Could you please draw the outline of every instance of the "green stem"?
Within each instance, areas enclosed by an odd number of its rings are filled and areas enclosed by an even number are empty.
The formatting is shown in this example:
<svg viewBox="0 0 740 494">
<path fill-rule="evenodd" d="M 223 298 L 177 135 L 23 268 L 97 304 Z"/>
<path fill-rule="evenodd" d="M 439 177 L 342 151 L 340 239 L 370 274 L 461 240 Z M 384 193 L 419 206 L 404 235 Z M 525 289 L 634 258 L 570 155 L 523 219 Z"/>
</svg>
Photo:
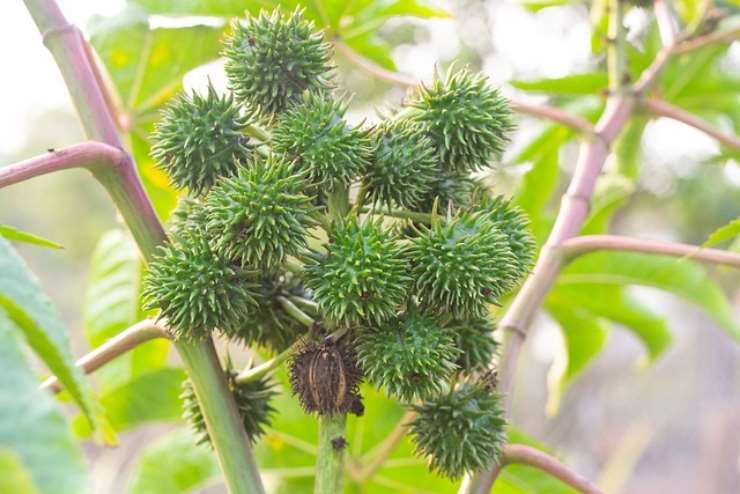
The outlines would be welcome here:
<svg viewBox="0 0 740 494">
<path fill-rule="evenodd" d="M 288 298 L 296 304 L 301 306 L 305 309 L 315 314 L 318 313 L 319 308 L 318 303 L 312 300 L 307 299 L 296 295 L 290 295 Z"/>
<path fill-rule="evenodd" d="M 624 0 L 608 0 L 608 37 L 607 60 L 609 84 L 609 89 L 613 94 L 621 91 L 627 82 L 625 79 L 627 73 L 626 68 L 625 48 L 624 46 L 626 31 L 624 24 Z"/>
<path fill-rule="evenodd" d="M 432 216 L 430 213 L 416 212 L 404 210 L 394 210 L 382 208 L 383 209 L 373 209 L 369 207 L 363 207 L 362 212 L 364 213 L 389 216 L 402 219 L 409 219 L 421 223 L 432 224 Z"/>
<path fill-rule="evenodd" d="M 314 494 L 341 494 L 343 490 L 343 476 L 345 452 L 345 448 L 341 440 L 345 438 L 346 418 L 345 414 L 329 416 L 319 416 L 319 439 L 317 461 L 317 467 Z"/>
<path fill-rule="evenodd" d="M 265 144 L 269 143 L 271 139 L 271 135 L 267 130 L 260 127 L 254 124 L 250 124 L 243 129 L 245 134 L 249 136 L 253 137 L 258 140 Z"/>
<path fill-rule="evenodd" d="M 314 320 L 299 308 L 291 301 L 285 297 L 281 296 L 275 297 L 282 307 L 284 311 L 294 319 L 304 325 L 310 328 L 315 324 Z"/>
<path fill-rule="evenodd" d="M 259 379 L 263 377 L 279 367 L 284 362 L 288 360 L 296 349 L 302 344 L 302 340 L 298 340 L 289 347 L 271 359 L 255 367 L 243 370 L 236 378 L 236 383 L 240 385 Z"/>
<path fill-rule="evenodd" d="M 264 490 L 251 450 L 249 442 L 229 390 L 212 341 L 208 340 L 197 343 L 179 341 L 175 344 L 193 385 L 230 494 L 263 494 Z M 123 146 L 102 88 L 98 83 L 85 46 L 85 42 L 78 28 L 68 22 L 54 0 L 23 0 L 42 35 L 45 44 L 53 56 L 62 74 L 87 136 L 122 150 Z M 94 172 L 94 176 L 105 186 L 115 202 L 138 244 L 144 258 L 149 261 L 153 256 L 157 246 L 166 241 L 166 234 L 143 188 L 134 162 L 128 153 L 116 166 Z"/>
</svg>

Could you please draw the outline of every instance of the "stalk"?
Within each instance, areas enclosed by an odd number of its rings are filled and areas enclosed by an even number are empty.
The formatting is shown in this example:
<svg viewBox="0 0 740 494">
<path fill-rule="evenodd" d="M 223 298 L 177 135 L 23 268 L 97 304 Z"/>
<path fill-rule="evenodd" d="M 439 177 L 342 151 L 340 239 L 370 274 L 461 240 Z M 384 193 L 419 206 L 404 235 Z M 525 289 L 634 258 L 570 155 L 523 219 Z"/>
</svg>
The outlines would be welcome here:
<svg viewBox="0 0 740 494">
<path fill-rule="evenodd" d="M 224 475 L 230 494 L 263 494 L 264 490 L 247 437 L 230 393 L 212 341 L 209 339 L 198 343 L 180 341 L 175 344 L 193 384 L 215 450 Z M 54 0 L 23 0 L 43 37 L 44 43 L 52 54 L 62 74 L 80 118 L 85 134 L 90 138 L 123 150 L 123 145 L 102 90 L 97 81 L 85 48 L 85 42 L 78 28 L 68 22 Z M 157 247 L 166 240 L 166 234 L 143 188 L 134 163 L 128 153 L 118 166 L 94 171 L 94 175 L 108 190 L 137 242 L 144 258 L 150 261 Z"/>
<path fill-rule="evenodd" d="M 319 439 L 314 494 L 340 494 L 343 490 L 343 478 L 345 447 L 333 440 L 345 438 L 346 414 L 319 416 Z"/>
</svg>

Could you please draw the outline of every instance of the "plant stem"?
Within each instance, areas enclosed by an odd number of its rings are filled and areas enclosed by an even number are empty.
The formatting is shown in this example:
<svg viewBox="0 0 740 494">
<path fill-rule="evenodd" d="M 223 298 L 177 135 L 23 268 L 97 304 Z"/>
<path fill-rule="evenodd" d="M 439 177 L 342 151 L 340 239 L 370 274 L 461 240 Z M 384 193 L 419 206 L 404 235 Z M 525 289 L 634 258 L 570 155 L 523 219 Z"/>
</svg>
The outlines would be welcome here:
<svg viewBox="0 0 740 494">
<path fill-rule="evenodd" d="M 432 216 L 430 213 L 416 212 L 404 210 L 393 210 L 385 208 L 374 208 L 365 206 L 360 209 L 364 213 L 378 215 L 383 215 L 403 219 L 407 219 L 422 223 L 428 224 L 432 222 Z"/>
<path fill-rule="evenodd" d="M 262 494 L 264 490 L 247 438 L 211 339 L 196 343 L 176 340 L 175 345 L 190 376 L 230 494 Z M 80 118 L 86 135 L 92 139 L 101 141 L 123 151 L 123 146 L 101 88 L 96 79 L 80 31 L 66 20 L 55 0 L 23 0 L 41 33 L 45 44 L 52 54 L 62 74 Z M 94 176 L 108 190 L 137 242 L 144 258 L 149 261 L 153 256 L 157 246 L 166 241 L 166 235 L 143 188 L 134 162 L 126 152 L 126 159 L 120 161 L 119 166 L 93 171 Z"/>
<path fill-rule="evenodd" d="M 261 127 L 254 124 L 251 124 L 244 128 L 244 133 L 250 136 L 255 138 L 265 144 L 269 143 L 271 139 L 271 136 L 269 132 Z"/>
<path fill-rule="evenodd" d="M 713 127 L 703 120 L 692 114 L 661 100 L 655 99 L 646 99 L 641 102 L 643 108 L 644 108 L 654 115 L 669 118 L 678 121 L 695 128 L 715 139 L 722 144 L 735 150 L 740 150 L 740 138 L 734 135 L 724 133 Z"/>
<path fill-rule="evenodd" d="M 132 350 L 142 344 L 157 338 L 169 338 L 169 334 L 164 327 L 153 320 L 147 319 L 132 326 L 121 332 L 81 358 L 76 361 L 76 366 L 82 368 L 85 373 L 89 374 L 116 358 Z M 41 389 L 50 389 L 57 394 L 61 389 L 55 376 L 51 376 L 42 383 Z"/>
<path fill-rule="evenodd" d="M 544 452 L 531 447 L 519 444 L 509 444 L 504 448 L 501 466 L 516 464 L 526 465 L 540 470 L 560 480 L 566 484 L 584 494 L 604 494 L 602 490 L 580 475 L 572 471 L 552 457 Z"/>
<path fill-rule="evenodd" d="M 271 359 L 255 367 L 243 370 L 236 378 L 236 383 L 240 385 L 259 379 L 263 377 L 279 367 L 284 362 L 288 360 L 296 349 L 303 343 L 300 339 Z"/>
<path fill-rule="evenodd" d="M 673 46 L 676 42 L 676 36 L 675 27 L 670 5 L 669 5 L 667 0 L 654 0 L 653 4 L 653 8 L 659 32 L 663 46 Z"/>
<path fill-rule="evenodd" d="M 281 296 L 277 296 L 276 299 L 280 304 L 287 314 L 297 321 L 309 328 L 311 328 L 315 323 L 314 319 L 309 316 L 294 304 L 292 301 L 285 297 Z"/>
<path fill-rule="evenodd" d="M 626 70 L 626 63 L 624 43 L 626 34 L 623 20 L 624 14 L 624 2 L 627 0 L 607 0 L 608 16 L 608 35 L 607 58 L 609 89 L 612 94 L 621 91 L 625 84 Z"/>
<path fill-rule="evenodd" d="M 338 447 L 337 440 L 345 438 L 346 414 L 319 416 L 319 437 L 314 494 L 342 494 L 343 479 L 344 461 L 346 446 Z"/>
<path fill-rule="evenodd" d="M 367 454 L 369 458 L 365 465 L 360 468 L 356 475 L 355 481 L 359 483 L 371 478 L 381 468 L 388 458 L 395 450 L 404 436 L 407 427 L 417 414 L 412 411 L 407 411 L 402 417 L 396 426 L 377 448 L 377 449 Z"/>
<path fill-rule="evenodd" d="M 636 252 L 690 259 L 710 264 L 730 266 L 736 268 L 740 268 L 740 254 L 728 251 L 678 243 L 633 238 L 616 235 L 588 235 L 568 239 L 561 244 L 561 251 L 564 257 L 564 262 L 567 262 L 578 256 L 592 252 L 605 250 L 610 251 Z"/>
</svg>

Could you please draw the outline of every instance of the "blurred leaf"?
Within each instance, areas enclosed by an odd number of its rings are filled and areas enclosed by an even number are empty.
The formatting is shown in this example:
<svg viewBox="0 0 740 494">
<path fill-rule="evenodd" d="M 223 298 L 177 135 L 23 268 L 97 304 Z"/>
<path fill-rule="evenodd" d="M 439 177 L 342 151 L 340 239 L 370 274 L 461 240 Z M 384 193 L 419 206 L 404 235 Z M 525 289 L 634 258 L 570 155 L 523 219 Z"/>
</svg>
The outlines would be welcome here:
<svg viewBox="0 0 740 494">
<path fill-rule="evenodd" d="M 24 466 L 18 456 L 8 449 L 0 448 L 0 471 L 3 475 L 0 475 L 0 492 L 7 494 L 38 494 L 39 492 L 35 486 L 30 472 Z"/>
<path fill-rule="evenodd" d="M 696 304 L 709 314 L 722 329 L 735 339 L 740 339 L 740 328 L 733 310 L 721 288 L 708 277 L 703 267 L 690 260 L 635 253 L 607 252 L 600 252 L 581 256 L 563 270 L 557 282 L 558 286 L 567 285 L 642 285 L 656 288 L 672 293 Z M 613 302 L 607 299 L 603 305 L 608 305 Z M 589 290 L 592 295 L 599 291 Z M 655 345 L 660 349 L 660 344 Z"/>
<path fill-rule="evenodd" d="M 515 196 L 515 201 L 527 214 L 531 222 L 532 230 L 540 244 L 544 242 L 550 226 L 549 218 L 544 215 L 545 207 L 556 188 L 559 176 L 559 148 L 555 147 L 534 160 L 531 168 L 524 176 Z M 564 128 L 559 128 L 560 133 L 567 132 Z"/>
<path fill-rule="evenodd" d="M 1 236 L 10 241 L 15 241 L 39 246 L 54 249 L 64 249 L 61 245 L 33 234 L 19 230 L 9 225 L 0 224 L 0 236 Z"/>
<path fill-rule="evenodd" d="M 0 408 L 2 416 L 0 427 L 0 492 L 11 494 L 15 488 L 21 489 L 19 482 L 25 482 L 24 490 L 16 490 L 18 494 L 31 494 L 28 477 L 23 473 L 29 473 L 36 490 L 43 494 L 78 494 L 90 492 L 82 452 L 71 436 L 68 426 L 58 405 L 48 392 L 40 389 L 38 379 L 26 360 L 13 323 L 0 310 Z M 7 469 L 11 462 L 21 465 L 26 472 Z"/>
<path fill-rule="evenodd" d="M 382 67 L 389 70 L 396 70 L 396 65 L 391 56 L 391 46 L 385 42 L 369 34 L 360 36 L 356 36 L 347 41 L 346 44 L 359 54 L 364 57 L 371 60 Z"/>
<path fill-rule="evenodd" d="M 560 78 L 544 79 L 529 81 L 511 81 L 512 86 L 522 90 L 533 92 L 544 92 L 552 94 L 569 95 L 590 95 L 597 94 L 606 88 L 608 84 L 607 76 L 605 72 L 596 72 L 571 75 Z"/>
<path fill-rule="evenodd" d="M 581 230 L 581 235 L 598 234 L 607 233 L 611 219 L 615 212 L 623 206 L 627 198 L 631 195 L 634 190 L 632 182 L 619 175 L 602 175 L 599 179 L 594 195 L 590 213 Z"/>
<path fill-rule="evenodd" d="M 534 12 L 536 12 L 542 9 L 555 6 L 560 6 L 565 5 L 571 2 L 571 0 L 518 0 L 518 2 L 528 10 Z"/>
<path fill-rule="evenodd" d="M 740 218 L 738 218 L 712 232 L 708 239 L 703 245 L 703 247 L 709 247 L 734 238 L 740 235 Z"/>
<path fill-rule="evenodd" d="M 556 358 L 548 374 L 548 400 L 546 408 L 550 415 L 557 413 L 563 394 L 572 381 L 582 372 L 603 349 L 607 341 L 608 331 L 597 316 L 579 307 L 577 302 L 566 298 L 555 291 L 548 296 L 545 306 L 547 310 L 559 325 L 563 339 L 563 354 Z"/>
<path fill-rule="evenodd" d="M 165 367 L 140 375 L 117 387 L 110 389 L 101 395 L 100 400 L 111 426 L 117 431 L 123 431 L 148 422 L 179 420 L 182 414 L 180 397 L 182 381 L 186 378 L 183 369 Z M 74 429 L 79 436 L 85 437 L 90 433 L 78 416 L 73 423 Z"/>
<path fill-rule="evenodd" d="M 93 254 L 85 297 L 83 316 L 86 336 L 92 347 L 97 347 L 130 326 L 143 319 L 145 315 L 140 308 L 139 299 L 143 266 L 137 247 L 129 235 L 121 230 L 109 230 L 102 236 Z M 95 376 L 104 391 L 117 387 L 140 375 L 161 367 L 165 364 L 169 347 L 168 341 L 164 339 L 155 339 L 119 357 L 97 371 Z"/>
<path fill-rule="evenodd" d="M 262 0 L 253 2 L 245 0 L 193 0 L 189 1 L 177 0 L 130 0 L 134 3 L 144 7 L 149 13 L 160 15 L 190 15 L 224 17 L 235 17 L 243 15 L 246 10 L 258 12 L 260 7 L 267 8 L 279 2 L 270 0 Z"/>
<path fill-rule="evenodd" d="M 134 465 L 130 481 L 131 487 L 128 493 L 133 494 L 186 494 L 201 486 L 219 475 L 219 470 L 217 462 L 212 451 L 202 445 L 196 445 L 196 439 L 189 428 L 181 428 L 159 440 L 145 449 Z"/>
<path fill-rule="evenodd" d="M 141 127 L 136 127 L 130 137 L 133 154 L 140 172 L 141 179 L 159 217 L 166 220 L 177 204 L 178 194 L 171 184 L 167 174 L 155 166 L 155 162 L 150 155 L 151 143 L 149 139 L 153 125 L 148 125 L 144 131 Z"/>
<path fill-rule="evenodd" d="M 10 319 L 23 334 L 27 342 L 77 403 L 93 429 L 97 428 L 97 416 L 95 412 L 95 405 L 89 385 L 80 369 L 76 367 L 70 350 L 67 332 L 59 314 L 44 293 L 37 280 L 23 261 L 4 238 L 0 237 L 0 314 L 3 308 Z"/>
<path fill-rule="evenodd" d="M 644 117 L 634 116 L 629 121 L 618 137 L 614 145 L 615 149 L 615 153 L 619 173 L 628 178 L 633 180 L 637 178 L 640 170 L 641 150 L 642 138 L 648 119 Z"/>
</svg>

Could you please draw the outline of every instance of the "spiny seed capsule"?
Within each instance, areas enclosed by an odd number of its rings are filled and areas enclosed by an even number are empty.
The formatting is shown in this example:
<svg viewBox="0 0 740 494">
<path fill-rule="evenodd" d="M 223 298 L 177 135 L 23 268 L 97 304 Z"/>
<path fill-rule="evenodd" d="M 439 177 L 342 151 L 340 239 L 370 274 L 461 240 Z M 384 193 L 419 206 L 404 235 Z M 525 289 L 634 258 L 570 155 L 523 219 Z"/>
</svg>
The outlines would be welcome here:
<svg viewBox="0 0 740 494">
<path fill-rule="evenodd" d="M 515 279 L 520 279 L 528 273 L 533 263 L 536 244 L 530 228 L 529 220 L 523 211 L 501 195 L 493 197 L 484 196 L 472 210 L 488 218 L 497 228 L 507 236 L 510 249 L 514 255 L 516 271 Z"/>
<path fill-rule="evenodd" d="M 431 185 L 431 189 L 420 201 L 415 209 L 424 212 L 431 212 L 436 201 L 437 206 L 440 211 L 446 211 L 449 207 L 455 211 L 470 206 L 473 201 L 473 196 L 475 188 L 475 181 L 466 173 L 449 172 L 442 170 L 435 175 Z"/>
<path fill-rule="evenodd" d="M 371 139 L 359 126 L 351 126 L 343 119 L 347 107 L 326 93 L 306 95 L 303 102 L 291 108 L 277 120 L 272 136 L 273 150 L 296 162 L 299 168 L 306 172 L 312 183 L 325 186 L 331 189 L 337 186 L 348 186 L 368 166 L 372 148 Z"/>
<path fill-rule="evenodd" d="M 498 345 L 493 335 L 496 326 L 494 321 L 489 317 L 476 318 L 451 321 L 444 325 L 453 336 L 455 341 L 455 347 L 461 351 L 456 362 L 459 367 L 468 373 L 484 370 L 491 362 L 496 352 Z"/>
<path fill-rule="evenodd" d="M 176 338 L 196 340 L 208 337 L 216 327 L 227 333 L 238 330 L 245 322 L 245 316 L 256 308 L 259 288 L 252 274 L 215 253 L 199 231 L 180 232 L 174 241 L 161 247 L 151 263 L 144 283 L 143 294 L 145 310 L 160 309 L 159 317 L 166 319 Z"/>
<path fill-rule="evenodd" d="M 208 197 L 206 204 L 207 228 L 215 250 L 227 258 L 246 266 L 251 266 L 271 271 L 281 265 L 287 256 L 297 255 L 306 249 L 308 230 L 317 224 L 313 217 L 315 212 L 310 198 L 302 193 L 305 187 L 304 177 L 295 171 L 293 165 L 278 158 L 270 157 L 265 160 L 254 163 L 249 167 L 241 167 L 236 177 L 221 180 Z"/>
<path fill-rule="evenodd" d="M 264 433 L 266 428 L 270 426 L 272 414 L 276 411 L 270 404 L 271 399 L 278 394 L 275 383 L 267 379 L 259 379 L 242 384 L 238 384 L 236 380 L 237 373 L 227 368 L 227 383 L 233 397 L 244 428 L 250 441 L 254 444 Z M 197 439 L 196 444 L 206 444 L 212 446 L 203 415 L 190 380 L 185 380 L 183 384 L 183 389 L 180 397 L 183 404 L 183 416 L 195 431 Z"/>
<path fill-rule="evenodd" d="M 304 291 L 296 281 L 283 274 L 275 274 L 270 276 L 264 276 L 259 279 L 260 288 L 257 308 L 249 314 L 249 322 L 243 325 L 235 332 L 228 335 L 230 339 L 241 342 L 247 345 L 258 345 L 275 352 L 280 352 L 286 349 L 307 331 L 306 326 L 297 321 L 287 313 L 279 301 L 280 297 L 288 297 L 293 294 L 306 297 Z"/>
<path fill-rule="evenodd" d="M 414 291 L 424 308 L 439 313 L 449 312 L 455 317 L 472 317 L 484 315 L 487 311 L 487 304 L 492 303 L 512 284 L 514 258 L 505 235 L 497 229 L 493 223 L 484 217 L 468 214 L 464 214 L 448 221 L 438 220 L 425 232 L 413 240 L 409 255 L 412 260 L 411 273 L 414 280 Z"/>
<path fill-rule="evenodd" d="M 368 381 L 378 387 L 384 387 L 389 394 L 407 402 L 420 398 L 425 398 L 439 391 L 443 382 L 448 379 L 456 367 L 456 361 L 459 356 L 459 350 L 455 347 L 452 333 L 438 324 L 435 317 L 422 314 L 411 306 L 404 314 L 377 327 L 364 329 L 358 338 L 357 350 L 358 360 Z"/>
<path fill-rule="evenodd" d="M 252 152 L 252 147 L 241 131 L 250 122 L 250 117 L 240 115 L 240 109 L 233 101 L 231 96 L 219 96 L 210 84 L 205 98 L 193 91 L 192 95 L 182 94 L 166 106 L 153 135 L 152 155 L 158 167 L 168 174 L 174 186 L 178 188 L 186 188 L 194 195 L 199 195 L 208 191 L 220 177 L 234 176 L 239 161 L 248 159 Z"/>
<path fill-rule="evenodd" d="M 224 44 L 225 70 L 230 88 L 238 100 L 247 107 L 258 107 L 268 115 L 276 114 L 299 102 L 304 91 L 312 92 L 329 88 L 328 74 L 331 69 L 330 60 L 330 45 L 325 42 L 321 34 L 314 32 L 314 24 L 304 19 L 302 10 L 298 9 L 288 16 L 282 15 L 276 8 L 270 15 L 262 11 L 258 16 L 251 16 L 244 20 L 235 20 L 231 27 L 232 31 Z"/>
<path fill-rule="evenodd" d="M 389 207 L 398 206 L 404 208 L 413 208 L 430 192 L 437 173 L 437 156 L 431 140 L 425 136 L 421 128 L 408 120 L 385 121 L 374 132 L 374 150 L 371 164 L 366 170 L 363 183 L 371 202 L 378 202 Z"/>
<path fill-rule="evenodd" d="M 329 337 L 319 343 L 309 341 L 294 355 L 290 369 L 290 380 L 293 393 L 297 395 L 304 410 L 309 413 L 315 412 L 321 415 L 331 415 L 351 412 L 361 416 L 364 410 L 358 388 L 362 375 L 353 351 L 347 343 L 341 340 L 337 342 Z"/>
<path fill-rule="evenodd" d="M 442 394 L 421 404 L 412 406 L 417 415 L 410 425 L 409 429 L 418 454 L 428 458 L 430 469 L 453 479 L 458 478 L 467 472 L 489 468 L 496 463 L 506 442 L 506 423 L 499 396 L 492 390 L 489 383 L 467 382 L 460 385 L 451 392 Z"/>
<path fill-rule="evenodd" d="M 380 222 L 368 220 L 361 224 L 355 218 L 334 225 L 327 248 L 328 252 L 318 264 L 306 266 L 306 283 L 314 292 L 314 299 L 319 305 L 321 313 L 330 321 L 340 325 L 352 325 L 364 323 L 379 324 L 394 316 L 400 305 L 405 301 L 409 285 L 404 250 L 393 235 L 383 229 Z"/>
<path fill-rule="evenodd" d="M 466 172 L 479 170 L 487 167 L 490 159 L 500 157 L 509 141 L 509 134 L 514 128 L 511 110 L 505 98 L 494 88 L 489 85 L 485 76 L 462 70 L 454 73 L 450 72 L 444 80 L 435 79 L 430 87 L 420 87 L 417 99 L 411 106 L 414 110 L 410 117 L 423 127 L 436 146 L 443 166 L 450 171 Z"/>
</svg>

